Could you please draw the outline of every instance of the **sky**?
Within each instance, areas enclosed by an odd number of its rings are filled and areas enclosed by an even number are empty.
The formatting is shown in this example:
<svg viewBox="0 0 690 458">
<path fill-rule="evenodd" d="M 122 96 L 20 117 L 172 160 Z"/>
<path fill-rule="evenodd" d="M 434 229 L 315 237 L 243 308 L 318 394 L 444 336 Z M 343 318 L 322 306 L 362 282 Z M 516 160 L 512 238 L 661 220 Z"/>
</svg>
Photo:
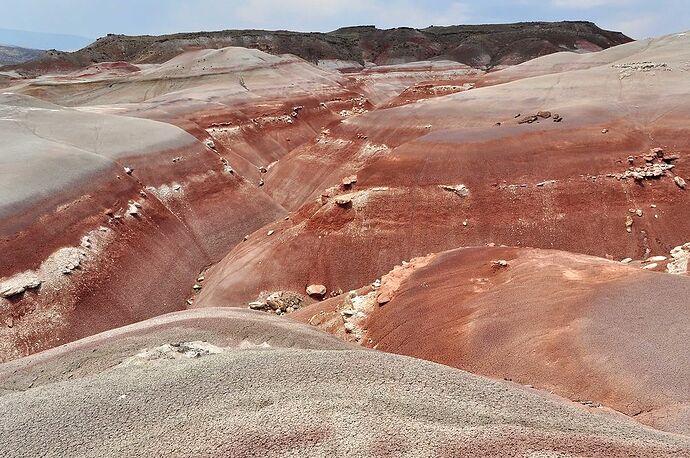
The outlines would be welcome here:
<svg viewBox="0 0 690 458">
<path fill-rule="evenodd" d="M 0 29 L 22 30 L 43 33 L 76 35 L 93 39 L 109 33 L 136 34 L 160 34 L 189 31 L 255 28 L 306 31 L 327 31 L 348 25 L 375 25 L 381 28 L 401 26 L 424 27 L 431 25 L 468 24 L 547 20 L 590 20 L 607 29 L 621 31 L 636 39 L 690 30 L 690 0 L 402 0 L 0 0 Z"/>
</svg>

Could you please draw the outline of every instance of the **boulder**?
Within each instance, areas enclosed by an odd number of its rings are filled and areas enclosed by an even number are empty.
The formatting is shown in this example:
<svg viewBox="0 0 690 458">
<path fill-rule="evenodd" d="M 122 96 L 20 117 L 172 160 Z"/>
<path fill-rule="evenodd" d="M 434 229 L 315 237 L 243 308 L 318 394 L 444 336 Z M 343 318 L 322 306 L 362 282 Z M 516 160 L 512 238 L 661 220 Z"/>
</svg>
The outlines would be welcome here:
<svg viewBox="0 0 690 458">
<path fill-rule="evenodd" d="M 324 285 L 316 284 L 312 284 L 307 287 L 306 290 L 307 295 L 314 297 L 322 298 L 326 295 L 327 291 L 327 289 Z"/>
<path fill-rule="evenodd" d="M 279 310 L 283 312 L 290 312 L 301 308 L 304 304 L 306 300 L 302 295 L 291 291 L 278 291 L 271 294 L 266 298 L 265 302 L 268 307 L 273 310 Z"/>
</svg>

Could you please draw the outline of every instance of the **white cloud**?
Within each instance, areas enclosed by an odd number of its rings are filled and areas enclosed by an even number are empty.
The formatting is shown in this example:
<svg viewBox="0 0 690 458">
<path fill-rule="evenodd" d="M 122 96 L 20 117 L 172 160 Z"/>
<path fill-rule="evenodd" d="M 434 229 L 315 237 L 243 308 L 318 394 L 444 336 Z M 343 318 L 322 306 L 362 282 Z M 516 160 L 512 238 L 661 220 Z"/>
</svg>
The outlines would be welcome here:
<svg viewBox="0 0 690 458">
<path fill-rule="evenodd" d="M 468 9 L 465 3 L 458 1 L 446 2 L 442 5 L 422 5 L 420 1 L 408 0 L 249 0 L 229 2 L 221 0 L 199 0 L 193 5 L 185 5 L 174 12 L 174 22 L 204 24 L 204 28 L 262 28 L 271 29 L 280 28 L 307 31 L 327 31 L 341 26 L 352 25 L 376 25 L 380 27 L 396 27 L 401 26 L 424 27 L 431 25 L 445 25 L 466 22 L 468 18 Z"/>
<path fill-rule="evenodd" d="M 632 0 L 552 0 L 551 4 L 556 7 L 574 9 L 587 9 L 601 7 L 609 7 L 624 6 L 632 3 Z"/>
</svg>

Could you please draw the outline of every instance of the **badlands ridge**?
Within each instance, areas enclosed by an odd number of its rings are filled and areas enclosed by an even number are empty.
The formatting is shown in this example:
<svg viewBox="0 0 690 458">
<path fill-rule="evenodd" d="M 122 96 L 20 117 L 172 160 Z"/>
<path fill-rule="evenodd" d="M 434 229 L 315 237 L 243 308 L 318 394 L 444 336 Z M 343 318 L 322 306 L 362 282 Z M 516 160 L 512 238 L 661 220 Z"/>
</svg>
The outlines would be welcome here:
<svg viewBox="0 0 690 458">
<path fill-rule="evenodd" d="M 92 50 L 124 37 L 108 36 L 54 67 L 37 60 L 25 67 L 0 69 L 0 321 L 1 448 L 14 456 L 690 456 L 690 299 L 690 197 L 690 138 L 685 133 L 690 114 L 690 36 L 683 33 L 633 43 L 612 31 L 553 48 L 519 48 L 522 57 L 501 58 L 484 42 L 499 35 L 480 35 L 471 61 L 449 51 L 432 55 L 370 58 L 368 45 L 383 31 L 339 31 L 366 49 L 353 51 L 341 35 L 309 39 L 345 41 L 313 58 L 280 48 L 200 46 L 159 47 L 173 38 L 137 40 L 136 54 L 112 62 L 93 58 Z M 147 61 L 143 50 L 162 55 Z M 359 59 L 380 65 L 355 66 Z M 424 29 L 426 39 L 440 31 Z"/>
</svg>

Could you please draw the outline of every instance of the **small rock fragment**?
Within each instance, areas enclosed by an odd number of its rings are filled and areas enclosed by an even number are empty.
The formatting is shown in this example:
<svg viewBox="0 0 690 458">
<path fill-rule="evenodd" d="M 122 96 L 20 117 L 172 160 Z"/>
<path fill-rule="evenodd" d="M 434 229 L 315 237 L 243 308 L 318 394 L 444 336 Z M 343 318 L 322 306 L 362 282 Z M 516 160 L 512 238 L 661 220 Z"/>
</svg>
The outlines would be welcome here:
<svg viewBox="0 0 690 458">
<path fill-rule="evenodd" d="M 632 231 L 633 219 L 630 215 L 627 215 L 625 221 L 626 232 L 631 233 Z"/>
<path fill-rule="evenodd" d="M 342 181 L 342 185 L 345 187 L 350 187 L 357 183 L 357 177 L 356 175 L 352 175 L 352 176 L 345 177 Z"/>
<path fill-rule="evenodd" d="M 268 308 L 268 305 L 264 302 L 252 302 L 248 304 L 249 308 L 253 310 L 264 310 Z"/>
<path fill-rule="evenodd" d="M 650 264 L 649 264 L 642 266 L 643 271 L 644 270 L 652 270 L 658 267 L 658 264 L 654 263 Z"/>
<path fill-rule="evenodd" d="M 338 206 L 343 207 L 350 207 L 352 204 L 352 199 L 349 197 L 338 197 L 335 202 Z"/>
<path fill-rule="evenodd" d="M 602 134 L 605 134 L 609 132 L 609 130 L 605 128 L 606 129 L 602 129 Z"/>
<path fill-rule="evenodd" d="M 491 262 L 492 266 L 495 267 L 501 268 L 508 267 L 509 263 L 505 260 L 496 260 Z"/>
<path fill-rule="evenodd" d="M 665 256 L 660 256 L 654 256 L 649 258 L 644 262 L 647 263 L 656 263 L 665 261 L 668 258 Z"/>
<path fill-rule="evenodd" d="M 267 232 L 267 236 L 270 236 L 274 234 L 275 232 L 274 230 L 270 230 Z"/>
<path fill-rule="evenodd" d="M 683 189 L 687 188 L 686 187 L 686 181 L 682 178 L 679 176 L 675 176 L 674 179 L 675 184 L 680 188 Z"/>
<path fill-rule="evenodd" d="M 468 188 L 463 184 L 459 184 L 457 185 L 439 185 L 440 188 L 446 191 L 452 192 L 459 196 L 463 197 L 467 197 L 470 193 Z"/>
<path fill-rule="evenodd" d="M 134 170 L 128 167 L 124 167 L 124 170 L 127 175 L 132 175 L 133 171 Z"/>
<path fill-rule="evenodd" d="M 627 257 L 629 258 L 625 258 L 620 261 L 620 262 L 624 264 L 628 264 L 632 262 L 633 260 L 634 259 Z"/>
</svg>

